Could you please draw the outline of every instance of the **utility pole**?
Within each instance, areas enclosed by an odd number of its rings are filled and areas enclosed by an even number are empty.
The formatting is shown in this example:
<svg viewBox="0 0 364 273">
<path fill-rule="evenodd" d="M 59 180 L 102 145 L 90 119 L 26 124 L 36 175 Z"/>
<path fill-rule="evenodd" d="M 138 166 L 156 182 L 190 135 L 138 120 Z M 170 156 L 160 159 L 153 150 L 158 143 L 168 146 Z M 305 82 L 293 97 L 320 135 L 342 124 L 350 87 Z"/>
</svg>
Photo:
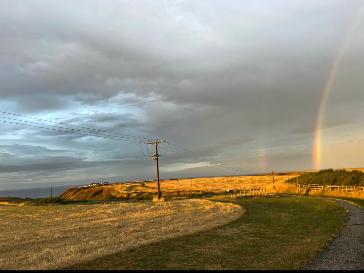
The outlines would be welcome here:
<svg viewBox="0 0 364 273">
<path fill-rule="evenodd" d="M 274 171 L 272 171 L 272 182 L 274 191 L 276 194 L 276 189 L 274 181 Z"/>
<path fill-rule="evenodd" d="M 146 144 L 153 145 L 154 145 L 155 149 L 155 153 L 151 158 L 155 160 L 156 160 L 156 177 L 158 189 L 158 199 L 162 198 L 161 197 L 160 183 L 159 172 L 159 160 L 160 154 L 158 154 L 158 145 L 164 142 L 163 140 L 157 139 L 155 140 L 146 142 Z"/>
<path fill-rule="evenodd" d="M 53 196 L 53 190 L 51 186 L 50 190 L 50 194 L 52 198 Z"/>
</svg>

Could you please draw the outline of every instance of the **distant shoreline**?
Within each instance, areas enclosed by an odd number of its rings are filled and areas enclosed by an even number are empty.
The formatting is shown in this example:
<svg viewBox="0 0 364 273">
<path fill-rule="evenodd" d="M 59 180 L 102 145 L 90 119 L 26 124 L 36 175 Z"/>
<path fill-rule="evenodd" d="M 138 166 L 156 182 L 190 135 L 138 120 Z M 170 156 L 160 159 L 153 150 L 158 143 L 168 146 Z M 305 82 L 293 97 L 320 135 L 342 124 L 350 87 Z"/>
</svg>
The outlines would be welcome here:
<svg viewBox="0 0 364 273">
<path fill-rule="evenodd" d="M 53 197 L 58 196 L 62 193 L 67 189 L 71 187 L 75 187 L 75 185 L 62 185 L 64 186 L 59 186 L 32 188 L 13 189 L 5 190 L 0 190 L 0 197 L 8 197 L 29 198 L 43 198 L 51 196 L 51 187 L 52 189 L 52 193 Z"/>
</svg>

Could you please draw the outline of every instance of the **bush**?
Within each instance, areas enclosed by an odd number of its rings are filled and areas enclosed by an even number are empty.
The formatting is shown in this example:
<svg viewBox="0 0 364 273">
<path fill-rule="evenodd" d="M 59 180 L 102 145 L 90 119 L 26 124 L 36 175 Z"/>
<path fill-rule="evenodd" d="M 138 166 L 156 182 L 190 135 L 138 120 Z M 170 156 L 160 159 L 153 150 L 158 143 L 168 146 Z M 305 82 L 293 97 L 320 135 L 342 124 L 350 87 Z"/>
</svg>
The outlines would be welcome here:
<svg viewBox="0 0 364 273">
<path fill-rule="evenodd" d="M 347 171 L 343 169 L 334 170 L 332 169 L 326 169 L 318 172 L 312 173 L 307 173 L 298 177 L 292 178 L 286 181 L 289 183 L 296 183 L 298 178 L 298 183 L 305 184 L 333 185 L 356 186 L 364 186 L 364 173 L 359 171 Z"/>
<path fill-rule="evenodd" d="M 67 201 L 60 197 L 49 197 L 47 198 L 43 198 L 33 199 L 31 202 L 36 205 L 40 205 L 57 204 L 63 204 L 67 203 Z"/>
</svg>

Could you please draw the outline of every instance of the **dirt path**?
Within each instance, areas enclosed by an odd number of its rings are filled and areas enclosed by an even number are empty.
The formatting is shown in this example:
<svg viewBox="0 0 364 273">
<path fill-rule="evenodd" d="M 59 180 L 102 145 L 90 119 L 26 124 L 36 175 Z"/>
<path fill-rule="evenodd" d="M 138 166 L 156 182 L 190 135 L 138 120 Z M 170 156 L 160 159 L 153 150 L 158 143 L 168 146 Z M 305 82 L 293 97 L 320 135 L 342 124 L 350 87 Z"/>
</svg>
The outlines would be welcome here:
<svg viewBox="0 0 364 273">
<path fill-rule="evenodd" d="M 364 269 L 364 209 L 342 200 L 336 200 L 336 202 L 343 206 L 348 212 L 348 217 L 347 222 L 342 231 L 329 247 L 314 260 L 310 263 L 306 265 L 303 269 L 314 270 L 320 270 L 324 269 L 335 270 L 355 270 Z"/>
</svg>

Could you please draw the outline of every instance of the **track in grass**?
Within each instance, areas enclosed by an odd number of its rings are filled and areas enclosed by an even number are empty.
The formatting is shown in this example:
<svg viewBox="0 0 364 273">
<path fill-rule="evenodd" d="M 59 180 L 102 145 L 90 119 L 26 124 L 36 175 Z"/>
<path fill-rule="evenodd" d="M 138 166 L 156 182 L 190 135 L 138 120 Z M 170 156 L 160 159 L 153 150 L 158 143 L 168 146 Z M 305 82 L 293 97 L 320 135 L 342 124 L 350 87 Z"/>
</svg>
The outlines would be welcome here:
<svg viewBox="0 0 364 273">
<path fill-rule="evenodd" d="M 323 249 L 342 228 L 345 217 L 345 210 L 333 201 L 310 197 L 288 197 L 284 198 L 275 198 L 240 200 L 232 201 L 242 205 L 246 208 L 246 213 L 239 219 L 224 226 L 193 234 L 159 242 L 103 257 L 84 263 L 74 265 L 67 269 L 298 269 Z M 230 198 L 225 201 L 231 202 Z"/>
</svg>

